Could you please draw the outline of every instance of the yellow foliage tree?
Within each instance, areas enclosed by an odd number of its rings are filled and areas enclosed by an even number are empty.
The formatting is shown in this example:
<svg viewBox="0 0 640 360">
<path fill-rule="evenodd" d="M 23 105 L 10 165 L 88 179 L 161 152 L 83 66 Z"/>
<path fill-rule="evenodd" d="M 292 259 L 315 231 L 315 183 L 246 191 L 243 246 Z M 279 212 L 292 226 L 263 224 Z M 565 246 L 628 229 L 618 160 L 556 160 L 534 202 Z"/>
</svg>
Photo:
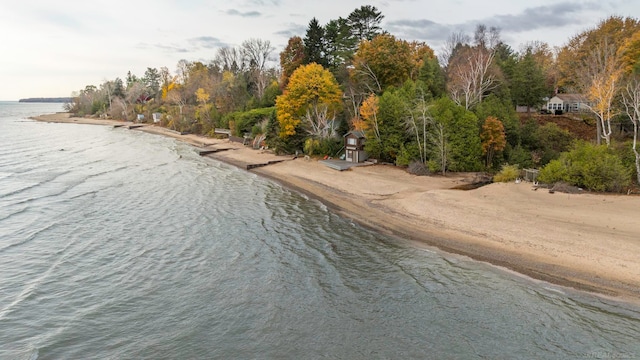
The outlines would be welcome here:
<svg viewBox="0 0 640 360">
<path fill-rule="evenodd" d="M 198 88 L 195 94 L 198 102 L 201 102 L 204 106 L 209 101 L 210 95 L 202 88 Z"/>
<path fill-rule="evenodd" d="M 328 126 L 332 126 L 335 116 L 342 108 L 342 92 L 335 78 L 330 71 L 315 63 L 311 63 L 300 67 L 294 71 L 283 94 L 277 97 L 276 101 L 277 119 L 280 125 L 280 137 L 284 139 L 294 135 L 301 124 L 313 135 L 320 135 L 326 132 Z"/>
<path fill-rule="evenodd" d="M 371 129 L 377 139 L 381 139 L 380 138 L 379 126 L 377 116 L 379 109 L 379 98 L 374 94 L 370 94 L 368 98 L 364 100 L 360 108 L 360 113 L 362 120 L 362 130 L 366 130 Z"/>
</svg>

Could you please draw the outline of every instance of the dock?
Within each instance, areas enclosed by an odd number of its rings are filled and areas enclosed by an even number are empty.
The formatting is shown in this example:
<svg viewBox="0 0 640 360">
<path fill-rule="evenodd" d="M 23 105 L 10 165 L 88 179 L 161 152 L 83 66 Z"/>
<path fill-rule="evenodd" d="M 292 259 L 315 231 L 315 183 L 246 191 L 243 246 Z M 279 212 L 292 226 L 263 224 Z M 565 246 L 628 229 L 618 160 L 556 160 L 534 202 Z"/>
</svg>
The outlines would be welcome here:
<svg viewBox="0 0 640 360">
<path fill-rule="evenodd" d="M 279 160 L 272 160 L 265 163 L 251 164 L 246 165 L 246 170 L 250 170 L 256 168 L 262 167 L 278 163 L 290 160 L 293 160 L 291 159 L 281 159 Z"/>
<path fill-rule="evenodd" d="M 235 148 L 218 148 L 214 149 L 208 149 L 204 150 L 202 149 L 198 150 L 198 154 L 201 156 L 203 156 L 215 153 L 225 151 L 232 150 Z"/>
</svg>

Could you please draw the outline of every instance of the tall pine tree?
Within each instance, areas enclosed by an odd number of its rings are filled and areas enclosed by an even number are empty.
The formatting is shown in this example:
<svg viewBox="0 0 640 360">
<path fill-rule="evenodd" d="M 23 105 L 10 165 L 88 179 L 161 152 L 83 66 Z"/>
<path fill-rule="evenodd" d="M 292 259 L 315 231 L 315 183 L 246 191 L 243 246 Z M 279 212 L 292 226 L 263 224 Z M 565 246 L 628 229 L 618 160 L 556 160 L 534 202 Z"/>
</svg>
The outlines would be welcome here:
<svg viewBox="0 0 640 360">
<path fill-rule="evenodd" d="M 310 22 L 303 41 L 305 49 L 305 64 L 316 63 L 325 67 L 329 66 L 326 57 L 325 40 L 324 38 L 325 32 L 323 27 L 319 25 L 318 20 L 314 17 Z"/>
</svg>

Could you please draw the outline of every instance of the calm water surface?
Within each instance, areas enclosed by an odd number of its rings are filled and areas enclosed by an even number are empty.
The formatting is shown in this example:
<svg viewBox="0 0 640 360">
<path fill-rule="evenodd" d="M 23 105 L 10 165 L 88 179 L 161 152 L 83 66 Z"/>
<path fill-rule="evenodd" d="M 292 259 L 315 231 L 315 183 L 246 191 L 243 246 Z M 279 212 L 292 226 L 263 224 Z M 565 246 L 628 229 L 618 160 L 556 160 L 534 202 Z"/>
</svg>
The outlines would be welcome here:
<svg viewBox="0 0 640 360">
<path fill-rule="evenodd" d="M 255 175 L 209 159 L 199 157 L 191 147 L 171 139 L 129 130 L 98 126 L 33 122 L 24 117 L 61 110 L 60 104 L 24 104 L 0 102 L 0 359 L 377 359 L 529 359 L 640 358 L 640 311 L 637 307 L 530 280 L 460 257 L 412 247 L 362 228 L 327 211 L 323 205 Z"/>
</svg>

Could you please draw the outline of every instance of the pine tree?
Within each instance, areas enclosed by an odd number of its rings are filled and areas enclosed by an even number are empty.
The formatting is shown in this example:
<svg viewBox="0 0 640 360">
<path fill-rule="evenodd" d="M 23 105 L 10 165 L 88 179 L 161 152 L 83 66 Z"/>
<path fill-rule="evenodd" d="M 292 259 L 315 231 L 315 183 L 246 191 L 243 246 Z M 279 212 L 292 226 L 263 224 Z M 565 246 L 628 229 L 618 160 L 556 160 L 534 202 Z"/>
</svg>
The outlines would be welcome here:
<svg viewBox="0 0 640 360">
<path fill-rule="evenodd" d="M 316 63 L 324 67 L 328 66 L 328 64 L 325 56 L 326 52 L 325 45 L 325 32 L 323 27 L 319 25 L 318 20 L 314 17 L 310 22 L 304 38 L 305 56 L 305 64 Z"/>
</svg>

